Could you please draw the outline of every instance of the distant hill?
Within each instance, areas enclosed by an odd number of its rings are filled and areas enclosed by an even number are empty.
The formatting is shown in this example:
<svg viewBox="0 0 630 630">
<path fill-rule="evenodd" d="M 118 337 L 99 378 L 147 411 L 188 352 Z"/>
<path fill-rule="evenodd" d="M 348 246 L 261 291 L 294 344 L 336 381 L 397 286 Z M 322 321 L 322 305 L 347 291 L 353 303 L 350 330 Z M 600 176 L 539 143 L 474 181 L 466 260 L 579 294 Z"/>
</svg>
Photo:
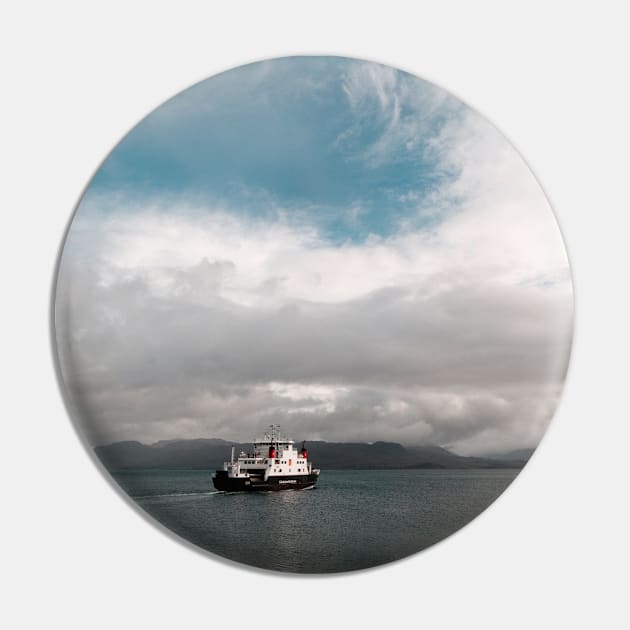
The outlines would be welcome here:
<svg viewBox="0 0 630 630">
<path fill-rule="evenodd" d="M 441 447 L 430 446 L 405 447 L 400 444 L 391 442 L 359 443 L 345 443 L 318 441 L 308 441 L 307 445 L 310 460 L 318 467 L 324 469 L 418 469 L 422 468 L 451 469 L 520 468 L 527 462 L 518 458 L 502 459 L 458 456 Z M 230 450 L 233 445 L 237 454 L 242 450 L 248 452 L 252 450 L 252 443 L 234 443 L 219 439 L 182 439 L 161 441 L 149 445 L 134 441 L 119 442 L 94 448 L 95 452 L 108 470 L 148 468 L 173 469 L 218 469 L 230 456 Z M 298 447 L 301 442 L 296 440 Z"/>
<path fill-rule="evenodd" d="M 522 448 L 505 452 L 485 454 L 484 453 L 483 458 L 506 460 L 521 460 L 519 461 L 527 462 L 535 451 L 535 448 Z"/>
</svg>

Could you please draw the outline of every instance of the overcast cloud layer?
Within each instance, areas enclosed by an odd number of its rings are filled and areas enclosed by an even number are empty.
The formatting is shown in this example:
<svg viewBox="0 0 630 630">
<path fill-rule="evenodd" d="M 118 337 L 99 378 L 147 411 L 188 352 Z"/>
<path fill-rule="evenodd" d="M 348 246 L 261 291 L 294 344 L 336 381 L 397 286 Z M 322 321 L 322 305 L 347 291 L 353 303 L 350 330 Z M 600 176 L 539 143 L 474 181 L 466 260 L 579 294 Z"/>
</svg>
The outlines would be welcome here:
<svg viewBox="0 0 630 630">
<path fill-rule="evenodd" d="M 295 58 L 251 65 L 199 84 L 157 109 L 116 148 L 90 186 L 73 221 L 62 256 L 58 281 L 55 321 L 60 362 L 69 400 L 91 443 L 197 437 L 249 440 L 274 422 L 295 438 L 358 441 L 390 440 L 410 444 L 440 444 L 467 455 L 537 445 L 555 409 L 564 380 L 572 336 L 572 289 L 565 249 L 551 209 L 527 166 L 502 136 L 482 118 L 429 83 L 379 65 L 332 58 Z"/>
</svg>

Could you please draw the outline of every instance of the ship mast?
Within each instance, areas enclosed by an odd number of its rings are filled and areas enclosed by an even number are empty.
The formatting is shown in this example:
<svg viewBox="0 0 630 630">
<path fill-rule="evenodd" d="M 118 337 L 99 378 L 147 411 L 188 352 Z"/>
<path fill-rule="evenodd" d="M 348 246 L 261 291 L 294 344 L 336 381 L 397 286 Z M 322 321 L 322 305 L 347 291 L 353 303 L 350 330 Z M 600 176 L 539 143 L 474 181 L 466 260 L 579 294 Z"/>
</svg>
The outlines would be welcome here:
<svg viewBox="0 0 630 630">
<path fill-rule="evenodd" d="M 271 433 L 271 442 L 275 444 L 277 449 L 279 446 L 279 431 L 280 425 L 276 424 L 272 424 L 270 425 Z"/>
</svg>

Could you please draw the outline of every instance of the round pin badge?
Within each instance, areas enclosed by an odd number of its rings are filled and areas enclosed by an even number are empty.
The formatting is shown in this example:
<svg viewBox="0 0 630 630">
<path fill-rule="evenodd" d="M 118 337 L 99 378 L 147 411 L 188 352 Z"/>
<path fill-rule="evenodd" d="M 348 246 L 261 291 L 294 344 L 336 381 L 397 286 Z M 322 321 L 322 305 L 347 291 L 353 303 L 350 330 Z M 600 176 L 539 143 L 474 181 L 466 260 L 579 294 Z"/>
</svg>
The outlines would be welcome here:
<svg viewBox="0 0 630 630">
<path fill-rule="evenodd" d="M 559 402 L 572 342 L 573 300 L 570 269 L 562 237 L 546 196 L 522 157 L 492 124 L 448 92 L 411 74 L 377 63 L 341 57 L 288 57 L 246 65 L 202 81 L 165 102 L 126 135 L 101 165 L 81 198 L 66 235 L 58 265 L 54 302 L 54 334 L 60 380 L 71 417 L 100 467 L 147 515 L 200 549 L 246 565 L 293 573 L 331 573 L 375 567 L 419 552 L 460 529 L 487 508 L 517 477 L 541 439 Z"/>
</svg>

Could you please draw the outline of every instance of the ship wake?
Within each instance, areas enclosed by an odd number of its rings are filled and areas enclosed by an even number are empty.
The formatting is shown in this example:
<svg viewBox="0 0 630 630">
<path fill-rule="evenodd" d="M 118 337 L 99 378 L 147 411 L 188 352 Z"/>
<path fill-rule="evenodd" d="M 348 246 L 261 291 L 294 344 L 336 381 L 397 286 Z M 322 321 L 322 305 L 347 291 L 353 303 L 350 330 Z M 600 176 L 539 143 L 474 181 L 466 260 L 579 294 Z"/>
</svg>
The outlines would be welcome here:
<svg viewBox="0 0 630 630">
<path fill-rule="evenodd" d="M 204 491 L 202 492 L 182 492 L 172 493 L 154 494 L 135 496 L 131 496 L 135 500 L 140 500 L 158 498 L 181 497 L 189 497 L 204 496 L 220 494 L 222 493 L 219 491 Z"/>
</svg>

